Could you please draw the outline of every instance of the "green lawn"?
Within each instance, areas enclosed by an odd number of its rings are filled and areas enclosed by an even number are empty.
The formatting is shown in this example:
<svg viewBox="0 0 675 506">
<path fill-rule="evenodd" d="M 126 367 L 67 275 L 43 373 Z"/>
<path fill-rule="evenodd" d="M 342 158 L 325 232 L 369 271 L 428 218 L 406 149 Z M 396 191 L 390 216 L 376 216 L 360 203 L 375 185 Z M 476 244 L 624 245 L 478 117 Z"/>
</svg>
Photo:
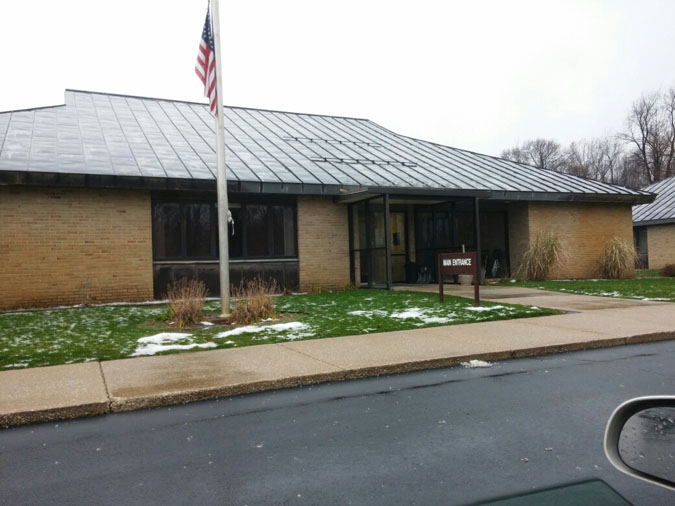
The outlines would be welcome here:
<svg viewBox="0 0 675 506">
<path fill-rule="evenodd" d="M 636 269 L 635 272 L 635 277 L 638 278 L 656 277 L 660 277 L 660 270 L 658 269 Z"/>
<path fill-rule="evenodd" d="M 237 347 L 259 344 L 408 329 L 482 321 L 538 316 L 557 313 L 552 310 L 523 306 L 482 303 L 479 310 L 472 309 L 472 300 L 448 296 L 443 304 L 439 303 L 437 294 L 399 291 L 355 290 L 345 292 L 284 296 L 275 299 L 279 319 L 246 326 L 201 325 L 180 331 L 167 324 L 169 313 L 167 306 L 107 306 L 0 314 L 0 369 L 7 369 L 62 364 L 192 350 Z M 212 317 L 217 313 L 218 303 L 210 301 L 205 307 Z"/>
<path fill-rule="evenodd" d="M 604 280 L 583 280 L 530 282 L 521 282 L 514 284 L 519 286 L 587 295 L 638 299 L 675 302 L 675 278 L 661 277 L 646 277 L 642 278 Z"/>
</svg>

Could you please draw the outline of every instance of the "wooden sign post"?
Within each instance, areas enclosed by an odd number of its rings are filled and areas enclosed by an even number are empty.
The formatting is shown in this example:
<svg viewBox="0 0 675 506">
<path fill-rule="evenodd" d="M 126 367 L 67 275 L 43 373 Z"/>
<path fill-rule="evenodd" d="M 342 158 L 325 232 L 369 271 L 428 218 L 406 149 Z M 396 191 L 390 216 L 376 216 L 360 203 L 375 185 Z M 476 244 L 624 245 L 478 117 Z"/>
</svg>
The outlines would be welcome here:
<svg viewBox="0 0 675 506">
<path fill-rule="evenodd" d="M 474 306 L 479 307 L 479 269 L 476 252 L 468 252 L 464 253 L 455 253 L 439 254 L 438 259 L 439 298 L 442 303 L 444 300 L 444 290 L 443 283 L 444 275 L 473 274 L 474 290 Z"/>
</svg>

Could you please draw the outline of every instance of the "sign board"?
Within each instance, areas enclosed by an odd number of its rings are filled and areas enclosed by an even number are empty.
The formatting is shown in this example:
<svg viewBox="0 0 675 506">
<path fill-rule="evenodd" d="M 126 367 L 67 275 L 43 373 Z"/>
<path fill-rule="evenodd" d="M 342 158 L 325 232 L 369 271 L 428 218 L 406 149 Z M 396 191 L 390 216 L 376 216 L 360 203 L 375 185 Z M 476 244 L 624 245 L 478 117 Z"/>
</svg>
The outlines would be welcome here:
<svg viewBox="0 0 675 506">
<path fill-rule="evenodd" d="M 479 307 L 479 269 L 476 252 L 467 252 L 465 253 L 455 253 L 439 254 L 438 259 L 439 298 L 441 303 L 444 301 L 443 281 L 445 275 L 472 274 L 474 281 L 474 305 Z"/>
</svg>

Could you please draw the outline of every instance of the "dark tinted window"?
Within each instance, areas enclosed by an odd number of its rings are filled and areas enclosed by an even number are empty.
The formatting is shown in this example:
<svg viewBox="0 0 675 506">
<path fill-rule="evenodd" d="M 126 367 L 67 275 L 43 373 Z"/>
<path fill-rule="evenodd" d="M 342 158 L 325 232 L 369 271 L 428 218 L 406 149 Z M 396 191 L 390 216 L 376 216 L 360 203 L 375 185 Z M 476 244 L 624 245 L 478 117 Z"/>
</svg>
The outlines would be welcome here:
<svg viewBox="0 0 675 506">
<path fill-rule="evenodd" d="M 153 257 L 159 260 L 218 259 L 218 243 L 217 208 L 214 202 L 202 201 L 163 202 L 153 202 Z M 254 258 L 297 257 L 296 241 L 295 210 L 294 205 L 282 205 L 234 203 L 230 210 L 234 223 L 228 225 L 228 237 L 229 255 L 231 259 Z"/>
<path fill-rule="evenodd" d="M 213 233 L 215 226 L 214 220 L 217 218 L 211 214 L 215 210 L 211 203 L 189 203 L 183 205 L 183 216 L 185 221 L 186 235 L 186 256 L 192 258 L 207 258 L 215 256 L 215 247 Z"/>
<path fill-rule="evenodd" d="M 245 225 L 246 245 L 246 256 L 252 257 L 270 256 L 269 225 L 269 219 L 268 212 L 269 206 L 265 205 L 246 205 L 246 221 Z"/>
<path fill-rule="evenodd" d="M 182 256 L 181 247 L 182 242 L 181 237 L 181 224 L 180 205 L 177 203 L 158 203 L 153 206 L 153 215 L 152 219 L 153 233 L 153 250 L 155 258 L 169 258 Z"/>
<path fill-rule="evenodd" d="M 279 206 L 271 206 L 272 219 L 274 256 L 281 256 L 292 257 L 296 255 L 295 232 L 295 218 L 292 206 Z"/>
</svg>

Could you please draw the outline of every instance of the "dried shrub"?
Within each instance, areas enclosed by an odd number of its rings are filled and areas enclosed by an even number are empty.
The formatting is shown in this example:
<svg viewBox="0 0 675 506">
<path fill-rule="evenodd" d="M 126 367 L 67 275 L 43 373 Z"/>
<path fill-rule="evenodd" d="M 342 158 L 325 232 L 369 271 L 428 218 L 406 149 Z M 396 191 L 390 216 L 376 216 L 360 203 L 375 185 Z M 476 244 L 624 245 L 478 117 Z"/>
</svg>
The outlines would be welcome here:
<svg viewBox="0 0 675 506">
<path fill-rule="evenodd" d="M 274 280 L 266 281 L 259 276 L 245 283 L 243 282 L 237 287 L 232 289 L 233 296 L 239 299 L 236 303 L 231 315 L 232 323 L 243 324 L 249 324 L 254 323 L 266 318 L 270 318 L 275 315 L 272 295 L 279 292 L 278 284 Z"/>
<path fill-rule="evenodd" d="M 666 277 L 675 277 L 675 264 L 666 264 L 660 271 L 660 275 Z"/>
<path fill-rule="evenodd" d="M 205 284 L 197 279 L 192 279 L 183 278 L 170 284 L 167 289 L 167 296 L 171 313 L 171 321 L 175 323 L 181 329 L 187 326 L 195 324 L 203 319 L 203 308 L 207 292 Z"/>
<path fill-rule="evenodd" d="M 637 254 L 633 245 L 626 242 L 617 237 L 612 237 L 607 243 L 604 253 L 600 260 L 600 276 L 607 279 L 613 279 L 631 276 L 634 272 L 634 268 L 637 258 Z"/>
<path fill-rule="evenodd" d="M 518 277 L 535 281 L 542 281 L 548 279 L 551 272 L 556 266 L 562 263 L 566 260 L 567 256 L 562 242 L 554 232 L 548 231 L 542 231 L 537 233 L 530 246 L 523 256 L 522 262 L 518 270 Z"/>
</svg>

